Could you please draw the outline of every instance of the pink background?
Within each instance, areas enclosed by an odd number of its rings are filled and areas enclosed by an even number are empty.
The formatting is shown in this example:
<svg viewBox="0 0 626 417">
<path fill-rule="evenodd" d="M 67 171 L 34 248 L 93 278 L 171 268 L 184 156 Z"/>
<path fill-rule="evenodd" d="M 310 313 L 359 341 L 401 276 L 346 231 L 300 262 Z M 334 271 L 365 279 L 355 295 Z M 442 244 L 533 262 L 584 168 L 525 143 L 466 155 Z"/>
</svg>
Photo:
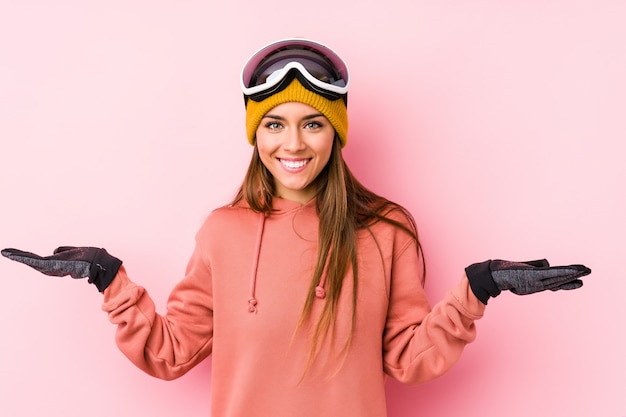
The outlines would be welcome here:
<svg viewBox="0 0 626 417">
<path fill-rule="evenodd" d="M 170 289 L 182 276 L 197 228 L 209 210 L 230 201 L 243 176 L 252 149 L 245 141 L 243 101 L 238 86 L 239 67 L 256 48 L 281 37 L 306 36 L 329 44 L 350 62 L 353 78 L 350 100 L 350 141 L 344 153 L 355 174 L 369 187 L 405 205 L 417 218 L 428 261 L 427 291 L 434 303 L 456 284 L 467 264 L 495 257 L 518 260 L 548 257 L 553 264 L 584 263 L 594 269 L 582 290 L 520 297 L 507 293 L 490 302 L 486 317 L 478 323 L 478 338 L 451 372 L 427 385 L 408 387 L 389 381 L 389 416 L 509 416 L 625 416 L 625 261 L 626 165 L 626 2 L 617 0 L 467 1 L 286 1 L 141 1 L 25 0 L 0 3 L 0 247 L 17 247 L 45 255 L 61 244 L 102 246 L 124 260 L 131 277 L 149 289 L 161 312 Z M 0 258 L 2 341 L 0 348 L 0 416 L 209 416 L 210 360 L 174 382 L 158 381 L 137 370 L 114 346 L 114 328 L 100 310 L 101 295 L 85 282 L 45 277 L 23 266 Z"/>
</svg>

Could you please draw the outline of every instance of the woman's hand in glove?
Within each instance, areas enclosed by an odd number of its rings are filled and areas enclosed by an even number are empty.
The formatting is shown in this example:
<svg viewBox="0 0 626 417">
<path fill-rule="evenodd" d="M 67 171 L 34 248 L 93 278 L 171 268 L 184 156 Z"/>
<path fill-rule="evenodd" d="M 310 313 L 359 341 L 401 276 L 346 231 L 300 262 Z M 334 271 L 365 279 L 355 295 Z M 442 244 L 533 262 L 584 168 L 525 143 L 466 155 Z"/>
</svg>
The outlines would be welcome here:
<svg viewBox="0 0 626 417">
<path fill-rule="evenodd" d="M 499 295 L 502 290 L 509 290 L 515 294 L 522 295 L 548 290 L 569 290 L 579 288 L 584 284 L 580 277 L 590 274 L 591 270 L 583 265 L 575 265 L 551 267 L 546 259 L 534 261 L 522 262 L 514 262 L 499 260 L 491 260 L 469 266 L 465 270 L 473 292 L 482 303 L 486 305 L 489 298 Z"/>
<path fill-rule="evenodd" d="M 108 287 L 116 275 L 123 261 L 109 255 L 105 249 L 90 247 L 74 247 L 66 246 L 57 248 L 51 256 L 42 257 L 32 253 L 10 248 L 1 250 L 1 254 L 10 259 L 27 265 L 46 275 L 55 276 L 62 276 L 69 275 L 73 278 L 88 278 L 88 282 L 94 284 L 101 293 Z"/>
</svg>

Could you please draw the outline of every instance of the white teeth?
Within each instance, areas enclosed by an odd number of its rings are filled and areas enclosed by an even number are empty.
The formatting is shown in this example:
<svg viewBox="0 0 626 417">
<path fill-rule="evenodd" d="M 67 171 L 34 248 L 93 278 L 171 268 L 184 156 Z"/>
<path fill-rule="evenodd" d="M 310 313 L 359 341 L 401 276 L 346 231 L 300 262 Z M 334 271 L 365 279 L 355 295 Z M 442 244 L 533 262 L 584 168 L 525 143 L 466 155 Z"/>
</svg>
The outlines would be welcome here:
<svg viewBox="0 0 626 417">
<path fill-rule="evenodd" d="M 290 169 L 295 169 L 300 168 L 304 166 L 308 163 L 308 160 L 289 161 L 280 159 L 280 161 L 283 166 Z"/>
</svg>

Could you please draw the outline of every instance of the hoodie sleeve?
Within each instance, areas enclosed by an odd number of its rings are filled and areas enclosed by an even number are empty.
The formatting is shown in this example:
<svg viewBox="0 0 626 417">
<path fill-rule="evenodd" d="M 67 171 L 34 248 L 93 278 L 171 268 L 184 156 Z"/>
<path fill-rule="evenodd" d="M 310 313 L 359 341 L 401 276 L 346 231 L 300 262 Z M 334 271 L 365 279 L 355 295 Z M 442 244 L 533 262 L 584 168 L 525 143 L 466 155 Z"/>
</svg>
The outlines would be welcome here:
<svg viewBox="0 0 626 417">
<path fill-rule="evenodd" d="M 414 244 L 412 242 L 394 257 L 389 293 L 389 304 L 383 340 L 383 355 L 385 373 L 406 384 L 415 384 L 425 382 L 443 374 L 457 362 L 465 346 L 475 339 L 476 333 L 474 321 L 482 317 L 485 307 L 473 294 L 465 276 L 457 286 L 448 292 L 442 300 L 431 309 L 419 277 L 417 265 L 422 264 Z"/>
<path fill-rule="evenodd" d="M 167 313 L 163 316 L 156 313 L 154 303 L 145 289 L 131 282 L 123 266 L 110 286 L 104 292 L 103 310 L 108 313 L 110 321 L 117 326 L 116 342 L 121 351 L 137 366 L 149 374 L 161 379 L 170 380 L 181 376 L 209 355 L 212 351 L 213 329 L 213 313 L 212 280 L 210 268 L 203 256 L 201 232 L 196 238 L 196 247 L 187 267 L 185 278 L 177 284 L 170 294 L 167 304 Z"/>
</svg>

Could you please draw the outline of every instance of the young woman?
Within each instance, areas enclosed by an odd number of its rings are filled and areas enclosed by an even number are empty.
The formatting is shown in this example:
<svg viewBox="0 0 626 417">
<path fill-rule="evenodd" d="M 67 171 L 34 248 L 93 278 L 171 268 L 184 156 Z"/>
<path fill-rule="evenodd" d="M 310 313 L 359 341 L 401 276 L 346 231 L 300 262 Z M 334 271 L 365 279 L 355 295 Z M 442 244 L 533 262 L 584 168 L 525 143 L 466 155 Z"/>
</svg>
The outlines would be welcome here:
<svg viewBox="0 0 626 417">
<path fill-rule="evenodd" d="M 462 281 L 431 309 L 423 289 L 424 263 L 414 221 L 404 208 L 368 190 L 355 179 L 341 156 L 347 141 L 347 94 L 350 80 L 348 68 L 336 53 L 325 46 L 306 39 L 287 39 L 264 47 L 250 58 L 242 73 L 248 141 L 255 147 L 246 177 L 233 203 L 211 212 L 196 236 L 196 245 L 184 277 L 171 292 L 165 315 L 158 315 L 146 290 L 132 282 L 118 259 L 99 248 L 61 247 L 47 258 L 14 249 L 3 249 L 2 255 L 28 265 L 48 275 L 86 277 L 104 294 L 104 308 L 117 329 L 117 346 L 143 371 L 162 379 L 178 378 L 212 353 L 212 413 L 213 417 L 294 416 L 333 416 L 380 417 L 386 414 L 384 390 L 385 374 L 409 384 L 427 381 L 446 372 L 458 359 L 465 345 L 475 338 L 475 321 L 482 316 L 488 300 L 506 289 L 522 295 L 549 289 L 578 289 L 589 269 L 581 265 L 550 267 L 546 260 L 527 262 L 486 261 L 468 267 Z"/>
</svg>

